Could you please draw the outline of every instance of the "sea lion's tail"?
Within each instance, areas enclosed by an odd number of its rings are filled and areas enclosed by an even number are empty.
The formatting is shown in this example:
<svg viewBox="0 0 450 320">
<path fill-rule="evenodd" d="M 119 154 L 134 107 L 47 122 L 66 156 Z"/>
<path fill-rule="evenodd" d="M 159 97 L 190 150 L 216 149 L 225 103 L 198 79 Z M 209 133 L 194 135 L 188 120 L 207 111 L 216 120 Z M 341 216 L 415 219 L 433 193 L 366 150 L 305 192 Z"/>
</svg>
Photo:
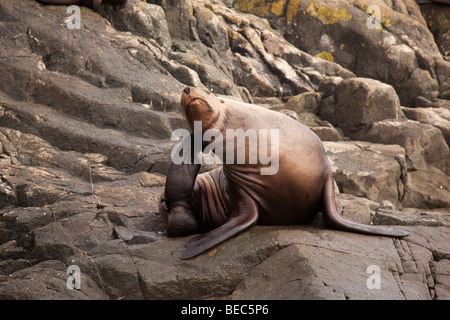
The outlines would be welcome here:
<svg viewBox="0 0 450 320">
<path fill-rule="evenodd" d="M 375 226 L 362 224 L 351 221 L 344 218 L 338 213 L 335 202 L 334 183 L 332 174 L 329 174 L 324 185 L 323 200 L 323 217 L 325 225 L 330 228 L 345 231 L 367 234 L 387 236 L 400 237 L 407 236 L 409 232 L 382 226 Z"/>
</svg>

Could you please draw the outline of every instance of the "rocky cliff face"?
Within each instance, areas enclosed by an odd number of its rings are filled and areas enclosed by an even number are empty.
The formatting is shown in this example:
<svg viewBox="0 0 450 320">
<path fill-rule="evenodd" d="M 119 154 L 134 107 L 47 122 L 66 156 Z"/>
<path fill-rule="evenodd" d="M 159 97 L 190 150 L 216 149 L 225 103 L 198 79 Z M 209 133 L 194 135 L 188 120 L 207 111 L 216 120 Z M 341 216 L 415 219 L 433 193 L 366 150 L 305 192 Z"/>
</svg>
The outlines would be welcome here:
<svg viewBox="0 0 450 320">
<path fill-rule="evenodd" d="M 66 13 L 66 6 L 47 6 L 28 0 L 0 0 L 0 265 L 0 297 L 12 299 L 200 299 L 204 298 L 269 299 L 450 299 L 450 82 L 449 43 L 450 7 L 436 4 L 420 7 L 412 0 L 356 1 L 243 1 L 237 0 L 129 1 L 123 6 L 103 5 L 97 13 L 81 7 L 79 29 L 68 29 L 73 12 Z M 398 225 L 412 234 L 400 240 L 326 230 L 319 219 L 312 226 L 256 227 L 191 261 L 179 260 L 186 238 L 166 239 L 157 209 L 157 199 L 163 190 L 172 146 L 171 131 L 186 126 L 179 112 L 180 93 L 185 85 L 201 87 L 282 112 L 306 124 L 322 138 L 335 175 L 338 206 L 344 216 L 363 223 Z M 66 285 L 68 265 L 77 265 L 81 272 L 81 290 L 69 290 Z M 381 289 L 369 289 L 370 265 L 380 269 Z"/>
</svg>

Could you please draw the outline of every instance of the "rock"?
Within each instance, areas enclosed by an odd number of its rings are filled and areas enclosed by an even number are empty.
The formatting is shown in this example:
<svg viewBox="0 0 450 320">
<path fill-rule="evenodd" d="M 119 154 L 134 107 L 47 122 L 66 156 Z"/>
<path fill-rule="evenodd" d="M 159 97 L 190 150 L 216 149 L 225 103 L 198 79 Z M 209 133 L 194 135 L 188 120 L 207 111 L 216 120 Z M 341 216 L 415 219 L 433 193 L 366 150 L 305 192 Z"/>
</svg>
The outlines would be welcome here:
<svg viewBox="0 0 450 320">
<path fill-rule="evenodd" d="M 319 89 L 323 97 L 318 109 L 318 114 L 321 118 L 329 121 L 343 131 L 345 135 L 355 139 L 361 139 L 365 133 L 371 126 L 373 122 L 385 119 L 404 119 L 403 113 L 400 109 L 400 103 L 397 94 L 391 86 L 372 79 L 360 78 L 349 78 L 344 80 L 338 77 L 330 77 L 321 81 Z"/>
<path fill-rule="evenodd" d="M 341 215 L 346 218 L 352 221 L 365 224 L 372 224 L 372 219 L 375 213 L 375 211 L 379 206 L 379 204 L 366 198 L 358 197 L 349 194 L 341 193 L 336 196 L 336 201 L 338 209 Z"/>
<path fill-rule="evenodd" d="M 114 228 L 115 234 L 121 239 L 125 241 L 126 243 L 131 245 L 138 244 L 152 243 L 156 241 L 164 239 L 164 236 L 159 234 L 155 232 L 150 232 L 138 230 L 134 230 L 124 227 L 118 226 Z"/>
<path fill-rule="evenodd" d="M 13 204 L 23 207 L 43 206 L 53 204 L 55 202 L 74 195 L 87 195 L 91 193 L 89 185 L 81 179 L 71 176 L 60 170 L 42 167 L 22 166 L 13 165 L 2 169 L 3 176 L 10 187 L 10 194 L 14 199 Z M 11 193 L 14 192 L 14 197 Z"/>
<path fill-rule="evenodd" d="M 44 140 L 33 135 L 23 133 L 19 131 L 0 127 L 0 132 L 4 133 L 0 137 L 0 138 L 7 142 L 8 146 L 6 153 L 13 157 L 15 163 L 30 166 L 54 167 L 65 170 L 75 176 L 81 177 L 86 181 L 91 181 L 93 182 L 114 180 L 124 176 L 123 172 L 117 170 L 106 165 L 108 158 L 100 154 L 89 153 L 82 156 L 76 152 L 70 151 L 65 152 L 55 148 Z"/>
<path fill-rule="evenodd" d="M 18 245 L 16 240 L 12 240 L 8 242 L 1 245 L 0 246 L 0 257 L 3 259 L 17 258 L 23 253 L 24 249 Z"/>
<path fill-rule="evenodd" d="M 183 87 L 160 67 L 150 49 L 138 41 L 137 37 L 124 37 L 123 33 L 118 33 L 100 15 L 94 14 L 88 9 L 81 8 L 85 17 L 83 27 L 69 37 L 72 31 L 60 25 L 64 20 L 66 14 L 64 8 L 58 7 L 45 11 L 50 23 L 40 24 L 34 20 L 28 21 L 28 33 L 18 22 L 25 13 L 39 11 L 39 5 L 33 1 L 27 6 L 22 2 L 1 3 L 9 22 L 2 26 L 11 30 L 4 34 L 8 40 L 3 48 L 11 51 L 15 42 L 21 43 L 20 50 L 22 63 L 16 64 L 5 58 L 0 62 L 7 75 L 15 75 L 22 81 L 12 84 L 16 87 L 9 87 L 5 82 L 1 90 L 15 94 L 14 98 L 24 100 L 28 97 L 35 102 L 53 106 L 65 110 L 70 114 L 83 113 L 90 116 L 89 110 L 93 110 L 83 97 L 92 97 L 94 101 L 88 101 L 100 107 L 111 104 L 108 95 L 117 99 L 118 94 L 124 104 L 130 95 L 134 102 L 164 106 L 173 110 L 177 105 L 178 95 L 173 92 Z M 13 31 L 21 35 L 16 39 L 7 37 Z M 115 118 L 116 114 L 110 111 L 101 115 Z M 95 29 L 104 36 L 100 37 L 86 29 Z M 113 107 L 123 111 L 124 106 L 115 102 Z M 39 73 L 39 78 L 32 78 L 34 73 Z M 66 108 L 73 103 L 77 108 Z M 123 47 L 127 51 L 127 55 L 122 54 Z M 55 26 L 58 26 L 58 32 L 54 32 Z M 29 80 L 31 86 L 24 86 Z M 118 87 L 122 90 L 110 90 Z M 101 121 L 101 117 L 94 120 Z M 76 94 L 81 91 L 83 95 Z M 51 87 L 56 87 L 52 92 Z M 109 95 L 104 94 L 109 91 Z"/>
<path fill-rule="evenodd" d="M 163 48 L 167 50 L 171 45 L 171 39 L 166 18 L 165 13 L 161 6 L 136 0 L 128 0 L 119 10 L 112 6 L 101 6 L 99 12 L 103 16 L 112 23 L 113 26 L 119 30 L 132 33 L 155 41 Z"/>
<path fill-rule="evenodd" d="M 320 80 L 318 91 L 322 93 L 321 95 L 324 99 L 330 96 L 334 96 L 335 94 L 336 88 L 343 80 L 343 78 L 339 77 L 325 77 L 321 82 Z"/>
<path fill-rule="evenodd" d="M 280 250 L 259 265 L 250 273 L 248 278 L 239 284 L 236 291 L 233 295 L 233 299 L 289 299 L 331 299 L 335 300 L 354 299 L 376 299 L 380 291 L 374 290 L 367 290 L 367 276 L 364 274 L 370 264 L 384 265 L 388 261 L 365 260 L 360 257 L 337 252 L 329 248 L 314 248 L 300 244 L 296 244 Z M 384 281 L 385 296 L 389 299 L 401 299 L 393 277 L 389 275 Z M 346 260 L 345 264 L 355 270 L 361 271 L 346 275 L 352 278 L 352 282 L 341 278 L 338 282 L 334 272 L 340 273 L 339 267 L 345 263 L 338 263 L 342 258 Z M 323 263 L 318 261 L 324 258 L 334 262 L 327 268 L 317 268 Z M 342 281 L 353 284 L 349 286 L 342 285 Z M 381 273 L 386 274 L 384 266 Z M 323 257 L 318 260 L 318 256 Z"/>
<path fill-rule="evenodd" d="M 438 261 L 432 262 L 431 267 L 435 275 L 436 273 L 435 285 L 434 287 L 437 300 L 450 300 L 450 290 L 448 290 L 450 283 L 450 265 L 449 261 L 445 260 L 443 261 Z"/>
<path fill-rule="evenodd" d="M 17 197 L 15 193 L 11 187 L 6 183 L 2 181 L 1 183 L 0 181 L 0 207 L 4 207 L 9 206 L 16 205 L 17 201 Z M 4 179 L 3 176 L 2 174 L 2 178 Z"/>
<path fill-rule="evenodd" d="M 450 109 L 442 108 L 402 108 L 403 112 L 409 119 L 432 125 L 440 129 L 448 145 L 450 145 Z"/>
<path fill-rule="evenodd" d="M 216 93 L 230 95 L 238 95 L 238 89 L 232 82 L 230 78 L 230 74 L 225 74 L 223 70 L 218 66 L 220 58 L 212 49 L 205 47 L 199 47 L 195 53 L 193 49 L 187 52 L 171 52 L 169 55 L 169 59 L 177 63 L 188 67 L 196 72 L 204 87 Z M 199 61 L 197 56 L 204 56 L 205 60 Z M 225 63 L 222 60 L 221 63 Z"/>
<path fill-rule="evenodd" d="M 373 218 L 373 224 L 378 225 L 398 225 L 415 226 L 419 225 L 432 227 L 435 226 L 450 226 L 450 218 L 449 214 L 448 209 L 442 209 L 430 210 L 426 210 L 414 208 L 405 208 L 401 211 L 399 211 L 394 209 L 378 208 L 377 209 Z"/>
<path fill-rule="evenodd" d="M 41 136 L 54 145 L 62 149 L 76 151 L 84 153 L 100 152 L 109 159 L 108 164 L 112 167 L 130 172 L 148 171 L 157 160 L 172 148 L 173 144 L 168 141 L 132 136 L 120 131 L 109 129 L 102 129 L 88 123 L 74 119 L 47 107 L 38 105 L 30 105 L 15 101 L 3 104 L 8 111 L 0 120 L 0 124 L 32 134 Z M 167 157 L 163 161 L 167 163 L 168 169 Z"/>
<path fill-rule="evenodd" d="M 334 115 L 330 121 L 342 129 L 346 135 L 359 140 L 370 127 L 372 123 L 387 119 L 398 119 L 401 112 L 400 107 L 400 103 L 394 89 L 390 86 L 375 80 L 360 78 L 352 78 L 344 80 L 337 85 L 335 94 L 336 104 Z"/>
<path fill-rule="evenodd" d="M 0 275 L 0 295 L 1 299 L 14 300 L 53 300 L 74 299 L 78 300 L 97 299 L 108 299 L 107 295 L 87 276 L 81 273 L 81 290 L 68 289 L 66 281 L 69 276 L 66 272 L 68 267 L 60 261 L 45 261 L 34 266 L 14 273 L 8 277 Z"/>
<path fill-rule="evenodd" d="M 340 131 L 339 131 L 330 124 L 326 126 L 311 127 L 310 129 L 314 132 L 314 133 L 318 135 L 319 138 L 323 141 L 340 141 L 344 140 L 344 138 Z"/>
<path fill-rule="evenodd" d="M 111 225 L 108 225 L 108 221 L 101 215 L 93 213 L 79 213 L 79 214 L 53 222 L 35 230 L 34 235 L 35 242 L 32 254 L 42 260 L 49 260 L 58 259 L 63 260 L 76 253 L 82 254 L 82 252 L 88 251 L 102 243 L 113 239 Z"/>
<path fill-rule="evenodd" d="M 76 255 L 67 258 L 68 263 L 79 266 L 81 272 L 90 276 L 98 286 L 102 288 L 105 293 L 110 299 L 121 300 L 135 300 L 143 298 L 140 286 L 140 276 L 136 267 L 134 258 L 124 244 L 122 240 L 114 240 L 107 243 L 103 244 L 88 252 L 87 255 Z"/>
<path fill-rule="evenodd" d="M 393 144 L 397 144 L 403 147 L 406 151 L 406 161 L 408 170 L 415 170 L 426 169 L 430 165 L 437 167 L 445 173 L 449 173 L 449 159 L 450 154 L 448 145 L 446 143 L 442 133 L 439 129 L 433 126 L 409 120 L 405 121 L 397 121 L 388 120 L 373 123 L 371 127 L 364 137 L 364 140 L 370 141 L 376 143 Z"/>
<path fill-rule="evenodd" d="M 277 91 L 283 91 L 279 81 L 276 77 L 272 76 L 261 77 L 257 75 L 268 73 L 268 70 L 264 63 L 256 59 L 252 59 L 238 53 L 234 53 L 233 63 L 235 66 L 234 77 L 239 85 L 249 88 L 250 94 L 254 96 L 271 96 L 276 95 Z"/>
<path fill-rule="evenodd" d="M 367 27 L 372 18 L 366 12 L 371 4 L 355 1 L 350 2 L 342 0 L 336 1 L 331 4 L 317 0 L 312 1 L 278 2 L 260 1 L 257 6 L 254 2 L 234 1 L 234 7 L 242 11 L 254 14 L 267 19 L 272 27 L 278 31 L 290 42 L 300 49 L 314 56 L 321 54 L 353 72 L 359 77 L 368 77 L 392 85 L 399 94 L 402 105 L 412 107 L 416 97 L 429 94 L 426 89 L 437 87 L 437 79 L 434 68 L 436 64 L 443 61 L 442 57 L 432 35 L 428 29 L 417 4 L 412 1 L 402 1 L 375 4 L 379 10 L 379 30 Z M 445 69 L 450 70 L 450 64 Z M 414 74 L 413 79 L 409 76 Z"/>
<path fill-rule="evenodd" d="M 223 18 L 228 24 L 227 31 L 231 50 L 233 54 L 234 67 L 233 74 L 239 85 L 247 87 L 253 95 L 259 96 L 266 95 L 271 96 L 275 95 L 283 96 L 293 92 L 297 94 L 305 92 L 313 92 L 320 80 L 325 76 L 335 76 L 350 77 L 355 75 L 351 72 L 334 63 L 316 58 L 300 50 L 271 30 L 267 28 L 267 21 L 256 17 L 243 14 L 215 3 L 208 6 L 212 11 Z"/>
<path fill-rule="evenodd" d="M 443 108 L 449 110 L 450 110 L 450 100 L 437 99 L 433 102 L 432 107 L 435 108 Z"/>
<path fill-rule="evenodd" d="M 230 49 L 228 32 L 227 29 L 228 28 L 227 24 L 214 13 L 210 8 L 206 7 L 202 7 L 195 5 L 193 14 L 197 21 L 196 27 L 200 41 L 207 46 L 212 48 L 218 52 L 224 52 Z"/>
<path fill-rule="evenodd" d="M 172 242 L 173 246 L 156 247 L 151 245 L 133 248 L 136 264 L 143 278 L 143 292 L 147 298 L 159 298 L 164 291 L 171 299 L 195 295 L 196 298 L 205 298 L 213 291 L 220 296 L 228 296 L 231 291 L 233 299 L 287 299 L 291 298 L 354 299 L 381 298 L 380 294 L 391 299 L 404 299 L 402 290 L 414 289 L 407 293 L 408 297 L 415 297 L 419 299 L 431 299 L 429 288 L 433 288 L 432 278 L 430 269 L 407 269 L 407 263 L 415 258 L 420 266 L 425 266 L 432 258 L 431 252 L 419 246 L 412 252 L 407 252 L 399 257 L 393 242 L 383 237 L 378 238 L 306 228 L 289 227 L 282 230 L 272 227 L 256 227 L 253 232 L 243 234 L 231 240 L 225 245 L 220 245 L 208 255 L 199 256 L 201 270 L 197 269 L 188 263 L 174 260 L 155 260 L 154 256 L 166 252 L 173 252 L 175 256 L 181 254 L 182 242 Z M 385 290 L 367 290 L 367 268 L 371 265 L 379 266 L 383 277 L 382 286 Z M 226 263 L 222 258 L 228 252 L 234 252 L 238 247 L 241 252 Z M 216 285 L 214 274 L 221 274 L 221 286 Z M 322 245 L 317 246 L 318 237 L 328 240 Z M 339 268 L 350 264 L 352 268 L 345 267 L 347 271 L 342 273 Z M 167 265 L 174 266 L 170 272 L 163 272 Z M 325 267 L 323 260 L 335 262 Z M 239 281 L 243 274 L 249 275 L 243 280 Z M 335 272 L 346 276 L 336 277 Z M 241 247 L 243 240 L 248 245 Z M 261 248 L 256 253 L 254 248 Z M 235 267 L 229 269 L 228 264 Z M 345 263 L 339 260 L 346 259 Z"/>
<path fill-rule="evenodd" d="M 284 114 L 298 121 L 307 126 L 323 141 L 338 141 L 345 140 L 341 130 L 338 130 L 327 121 L 323 121 L 317 116 L 319 104 L 321 100 L 320 94 L 306 92 L 290 98 L 286 103 L 277 103 L 274 105 L 269 105 L 268 108 Z"/>
<path fill-rule="evenodd" d="M 296 112 L 288 109 L 282 109 L 277 111 L 279 112 L 286 115 L 295 120 L 300 121 L 299 116 Z"/>
<path fill-rule="evenodd" d="M 450 28 L 448 25 L 450 10 L 449 8 L 438 4 L 428 4 L 420 7 L 423 14 L 423 16 L 427 23 L 428 27 L 433 34 L 439 49 L 443 57 L 449 61 L 450 57 Z"/>
<path fill-rule="evenodd" d="M 315 89 L 307 77 L 305 81 L 287 61 L 279 57 L 281 54 L 275 54 L 271 53 L 269 48 L 266 47 L 262 41 L 261 36 L 266 38 L 271 36 L 271 33 L 266 30 L 266 27 L 259 33 L 249 28 L 243 28 L 242 32 L 247 41 L 251 43 L 255 50 L 261 57 L 265 64 L 268 65 L 272 72 L 280 78 L 285 85 L 286 89 L 296 93 L 311 92 Z"/>
<path fill-rule="evenodd" d="M 346 193 L 359 197 L 364 197 L 376 202 L 380 202 L 384 200 L 388 200 L 397 205 L 399 204 L 403 191 L 402 177 L 404 172 L 402 159 L 404 159 L 404 150 L 398 146 L 386 147 L 382 145 L 378 145 L 378 150 L 369 144 L 365 143 L 345 142 L 324 142 L 324 146 L 329 160 L 333 170 L 333 174 L 340 191 Z"/>
<path fill-rule="evenodd" d="M 439 85 L 437 80 L 433 79 L 428 71 L 420 69 L 416 69 L 411 75 L 408 80 L 403 83 L 401 90 L 399 90 L 399 96 L 401 100 L 403 105 L 411 107 L 420 107 L 421 105 L 420 98 L 424 98 L 430 101 L 430 102 L 437 98 L 439 93 Z"/>
<path fill-rule="evenodd" d="M 271 109 L 276 110 L 286 109 L 291 110 L 297 113 L 302 113 L 307 112 L 315 114 L 317 113 L 320 102 L 320 95 L 316 93 L 309 92 L 303 93 L 296 96 L 292 97 L 284 104 L 272 107 Z"/>
<path fill-rule="evenodd" d="M 402 202 L 403 205 L 408 207 L 425 208 L 435 208 L 450 207 L 450 177 L 437 170 L 429 171 L 422 170 L 420 171 L 409 172 L 406 176 L 404 195 Z"/>
</svg>

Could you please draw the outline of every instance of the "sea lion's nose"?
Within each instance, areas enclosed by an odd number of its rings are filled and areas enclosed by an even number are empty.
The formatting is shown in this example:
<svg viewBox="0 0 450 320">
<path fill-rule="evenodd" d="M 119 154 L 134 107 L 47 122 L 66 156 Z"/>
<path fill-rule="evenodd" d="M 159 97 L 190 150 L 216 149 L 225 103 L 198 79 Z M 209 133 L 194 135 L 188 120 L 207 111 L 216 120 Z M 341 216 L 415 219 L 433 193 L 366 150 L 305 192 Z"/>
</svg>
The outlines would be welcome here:
<svg viewBox="0 0 450 320">
<path fill-rule="evenodd" d="M 187 87 L 183 90 L 184 93 L 189 94 L 190 93 L 190 89 L 191 88 Z"/>
</svg>

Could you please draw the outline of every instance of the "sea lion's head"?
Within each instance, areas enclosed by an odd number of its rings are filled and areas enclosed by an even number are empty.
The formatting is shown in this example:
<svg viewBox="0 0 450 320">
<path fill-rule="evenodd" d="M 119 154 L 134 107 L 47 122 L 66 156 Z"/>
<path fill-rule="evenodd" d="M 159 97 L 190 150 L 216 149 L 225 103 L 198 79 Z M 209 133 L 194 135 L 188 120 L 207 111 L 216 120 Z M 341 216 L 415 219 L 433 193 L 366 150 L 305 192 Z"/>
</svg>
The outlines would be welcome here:
<svg viewBox="0 0 450 320">
<path fill-rule="evenodd" d="M 198 223 L 195 217 L 190 208 L 184 206 L 176 205 L 169 208 L 165 199 L 161 196 L 159 206 L 159 212 L 166 227 L 166 232 L 167 236 L 172 237 L 185 236 L 197 233 Z"/>
<path fill-rule="evenodd" d="M 197 88 L 187 87 L 182 91 L 181 104 L 182 112 L 192 131 L 194 127 L 194 121 L 202 121 L 202 131 L 204 132 L 215 124 L 220 114 L 220 107 L 221 101 L 209 91 Z"/>
</svg>

